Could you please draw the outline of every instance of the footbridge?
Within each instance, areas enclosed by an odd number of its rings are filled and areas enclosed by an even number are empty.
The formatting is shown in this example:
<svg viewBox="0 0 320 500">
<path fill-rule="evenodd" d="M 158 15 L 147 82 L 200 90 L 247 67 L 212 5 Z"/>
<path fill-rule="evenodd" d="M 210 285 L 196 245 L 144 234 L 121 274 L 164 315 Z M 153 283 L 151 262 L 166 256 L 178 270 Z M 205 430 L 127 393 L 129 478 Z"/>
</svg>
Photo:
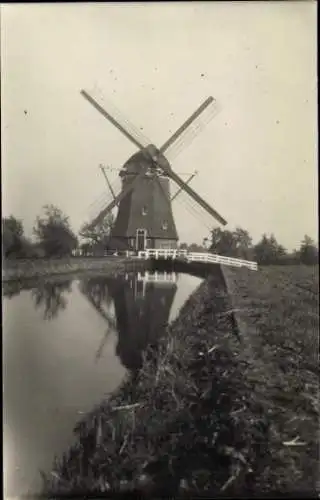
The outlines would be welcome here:
<svg viewBox="0 0 320 500">
<path fill-rule="evenodd" d="M 201 252 L 188 252 L 187 250 L 171 249 L 146 249 L 146 250 L 138 252 L 138 258 L 143 259 L 179 260 L 188 263 L 193 262 L 211 264 L 218 264 L 236 267 L 246 267 L 252 270 L 258 270 L 258 266 L 257 262 L 230 257 L 222 256 L 217 254 Z"/>
</svg>

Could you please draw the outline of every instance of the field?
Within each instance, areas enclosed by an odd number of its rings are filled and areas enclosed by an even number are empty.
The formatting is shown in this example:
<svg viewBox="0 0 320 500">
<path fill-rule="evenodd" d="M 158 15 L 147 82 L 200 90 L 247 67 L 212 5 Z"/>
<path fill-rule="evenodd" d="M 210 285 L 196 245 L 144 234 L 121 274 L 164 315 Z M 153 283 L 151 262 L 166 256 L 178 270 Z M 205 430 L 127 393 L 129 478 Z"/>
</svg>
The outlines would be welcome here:
<svg viewBox="0 0 320 500">
<path fill-rule="evenodd" d="M 265 267 L 257 273 L 250 273 L 244 270 L 238 271 L 227 269 L 225 275 L 235 311 L 235 315 L 242 333 L 244 342 L 252 358 L 252 367 L 247 378 L 254 382 L 256 395 L 264 404 L 270 419 L 270 445 L 272 450 L 272 462 L 265 470 L 262 479 L 282 491 L 310 491 L 311 485 L 315 485 L 319 472 L 318 465 L 319 371 L 318 355 L 319 349 L 319 311 L 318 294 L 319 284 L 318 267 L 297 266 L 289 267 Z"/>
<path fill-rule="evenodd" d="M 206 280 L 186 303 L 180 315 L 161 340 L 146 352 L 142 371 L 128 379 L 118 391 L 100 404 L 78 424 L 75 430 L 77 442 L 55 465 L 51 475 L 46 478 L 45 493 L 54 497 L 69 492 L 82 494 L 112 491 L 135 491 L 147 493 L 151 496 L 184 494 L 193 495 L 248 497 L 267 495 L 316 495 L 318 464 L 318 423 L 319 413 L 318 390 L 318 269 L 303 267 L 284 268 L 270 267 L 254 272 L 243 269 L 224 268 L 223 275 L 216 271 Z"/>
</svg>

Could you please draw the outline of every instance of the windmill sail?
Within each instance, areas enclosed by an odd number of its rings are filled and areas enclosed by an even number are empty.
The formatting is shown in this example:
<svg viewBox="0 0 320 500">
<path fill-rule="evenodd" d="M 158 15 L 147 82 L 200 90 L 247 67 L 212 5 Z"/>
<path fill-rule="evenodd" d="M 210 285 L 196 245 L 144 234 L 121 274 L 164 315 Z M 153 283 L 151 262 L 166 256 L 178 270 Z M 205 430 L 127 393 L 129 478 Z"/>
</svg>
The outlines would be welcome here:
<svg viewBox="0 0 320 500">
<path fill-rule="evenodd" d="M 187 128 L 183 130 L 181 134 L 175 142 L 169 146 L 165 153 L 166 158 L 171 162 L 173 160 L 187 147 L 189 147 L 195 138 L 200 134 L 213 118 L 215 118 L 220 111 L 216 100 L 213 100 L 202 112 L 202 113 L 195 118 L 193 122 L 189 124 Z"/>
<path fill-rule="evenodd" d="M 182 189 L 184 188 L 180 187 L 179 188 L 176 192 L 171 198 L 171 202 L 175 200 L 179 194 L 184 190 Z M 193 178 L 197 175 L 197 172 L 194 172 L 194 173 L 190 175 L 188 179 L 185 181 L 187 185 L 188 184 L 189 184 Z"/>
<path fill-rule="evenodd" d="M 159 151 L 163 154 L 168 150 L 171 145 L 175 143 L 175 142 L 182 134 L 196 119 L 206 108 L 214 102 L 214 98 L 210 96 L 210 97 L 206 99 L 204 103 L 189 117 L 183 124 L 162 146 Z"/>
<path fill-rule="evenodd" d="M 146 137 L 137 130 L 138 129 L 131 124 L 130 125 L 129 121 L 121 116 L 119 111 L 114 108 L 109 102 L 108 107 L 109 109 L 113 108 L 112 113 L 106 111 L 105 107 L 100 104 L 97 99 L 92 97 L 89 93 L 84 90 L 81 90 L 81 95 L 96 109 L 106 118 L 119 130 L 133 143 L 140 149 L 142 149 L 150 143 Z"/>
<path fill-rule="evenodd" d="M 194 191 L 191 187 L 176 174 L 172 169 L 168 169 L 167 174 L 170 178 L 174 181 L 186 192 L 202 207 L 209 213 L 217 220 L 222 224 L 225 225 L 227 224 L 226 220 L 214 209 Z"/>
</svg>

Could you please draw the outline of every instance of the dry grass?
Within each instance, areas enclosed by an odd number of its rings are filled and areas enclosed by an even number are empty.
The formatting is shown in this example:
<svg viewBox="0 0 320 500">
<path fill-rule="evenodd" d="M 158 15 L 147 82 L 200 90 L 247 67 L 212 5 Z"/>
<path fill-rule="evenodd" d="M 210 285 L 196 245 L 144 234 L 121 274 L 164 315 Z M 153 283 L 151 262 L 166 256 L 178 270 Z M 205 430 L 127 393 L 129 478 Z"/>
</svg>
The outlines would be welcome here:
<svg viewBox="0 0 320 500">
<path fill-rule="evenodd" d="M 316 296 L 296 286 L 284 289 L 279 286 L 278 270 L 269 269 L 254 273 L 241 270 L 226 272 L 226 278 L 233 301 L 229 298 L 220 275 L 212 275 L 187 302 L 178 318 L 158 344 L 144 353 L 143 368 L 137 376 L 126 381 L 120 390 L 86 417 L 76 428 L 77 442 L 57 464 L 46 485 L 47 494 L 59 497 L 63 492 L 99 494 L 104 491 L 139 490 L 154 495 L 173 495 L 184 492 L 192 494 L 251 496 L 269 492 L 292 492 L 302 490 L 315 491 L 316 432 L 318 409 L 316 396 L 317 374 L 315 340 L 317 333 Z M 238 308 L 237 318 L 243 330 L 238 338 L 232 312 Z"/>
</svg>

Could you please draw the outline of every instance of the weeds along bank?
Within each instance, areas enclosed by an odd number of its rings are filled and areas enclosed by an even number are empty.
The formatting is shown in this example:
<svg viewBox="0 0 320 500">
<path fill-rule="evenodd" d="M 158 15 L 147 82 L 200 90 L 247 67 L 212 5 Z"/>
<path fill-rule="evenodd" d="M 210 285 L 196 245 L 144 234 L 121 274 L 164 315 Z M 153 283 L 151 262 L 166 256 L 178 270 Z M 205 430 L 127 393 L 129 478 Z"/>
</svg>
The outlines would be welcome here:
<svg viewBox="0 0 320 500">
<path fill-rule="evenodd" d="M 110 272 L 118 270 L 125 270 L 130 271 L 146 269 L 147 263 L 138 259 L 129 259 L 113 256 L 108 258 L 104 257 L 100 258 L 72 258 L 50 259 L 39 259 L 35 260 L 29 259 L 12 261 L 6 260 L 3 265 L 3 274 L 2 278 L 3 282 L 15 280 L 70 273 L 76 273 L 86 271 L 93 271 Z"/>
<path fill-rule="evenodd" d="M 138 491 L 154 495 L 175 495 L 183 492 L 216 494 L 249 494 L 262 489 L 259 480 L 269 459 L 269 418 L 255 392 L 255 385 L 248 375 L 251 365 L 233 319 L 231 304 L 220 268 L 216 269 L 187 301 L 179 316 L 156 345 L 150 347 L 144 354 L 142 370 L 128 378 L 119 390 L 98 406 L 75 427 L 76 444 L 57 460 L 53 470 L 46 480 L 45 491 L 47 496 L 56 497 L 64 493 L 81 494 L 96 494 L 109 491 Z"/>
</svg>

